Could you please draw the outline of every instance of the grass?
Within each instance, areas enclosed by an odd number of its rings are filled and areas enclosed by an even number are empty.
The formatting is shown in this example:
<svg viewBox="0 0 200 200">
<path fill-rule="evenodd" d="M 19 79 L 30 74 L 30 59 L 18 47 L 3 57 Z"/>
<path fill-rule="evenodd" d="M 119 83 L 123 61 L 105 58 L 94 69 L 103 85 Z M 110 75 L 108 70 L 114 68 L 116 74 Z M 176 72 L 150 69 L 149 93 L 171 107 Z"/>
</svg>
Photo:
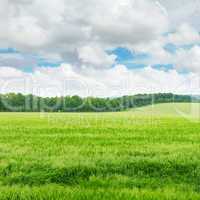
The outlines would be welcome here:
<svg viewBox="0 0 200 200">
<path fill-rule="evenodd" d="M 65 199 L 69 200 L 80 199 L 102 199 L 141 199 L 145 200 L 154 199 L 158 200 L 169 199 L 200 199 L 200 122 L 198 116 L 199 104 L 160 104 L 153 107 L 150 106 L 127 112 L 115 113 L 48 113 L 44 114 L 34 113 L 0 113 L 0 199 L 57 199 Z"/>
<path fill-rule="evenodd" d="M 200 117 L 200 104 L 198 103 L 164 103 L 162 104 L 157 104 L 139 108 L 138 109 L 130 110 L 131 111 L 138 114 L 143 114 L 150 116 L 150 115 L 159 116 L 169 116 L 174 117 L 174 116 L 178 117 L 182 117 L 190 119 L 195 119 L 196 117 L 199 121 Z"/>
</svg>

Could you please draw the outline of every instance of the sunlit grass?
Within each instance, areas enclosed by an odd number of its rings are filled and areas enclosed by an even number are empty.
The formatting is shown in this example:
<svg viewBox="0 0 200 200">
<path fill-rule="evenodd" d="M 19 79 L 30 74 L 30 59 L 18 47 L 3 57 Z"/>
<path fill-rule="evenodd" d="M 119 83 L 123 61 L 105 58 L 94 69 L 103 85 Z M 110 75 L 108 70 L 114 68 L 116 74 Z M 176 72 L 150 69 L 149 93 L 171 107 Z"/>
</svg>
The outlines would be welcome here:
<svg viewBox="0 0 200 200">
<path fill-rule="evenodd" d="M 172 108 L 176 105 L 164 104 L 162 105 L 157 105 L 153 108 L 147 107 L 127 112 L 115 113 L 46 113 L 41 114 L 37 113 L 0 113 L 0 199 L 139 199 L 200 199 L 200 124 L 198 118 L 189 109 L 191 105 L 187 104 L 178 104 L 174 112 Z M 185 113 L 191 113 L 189 118 L 175 111 L 181 110 Z M 194 106 L 200 106 L 196 103 Z"/>
</svg>

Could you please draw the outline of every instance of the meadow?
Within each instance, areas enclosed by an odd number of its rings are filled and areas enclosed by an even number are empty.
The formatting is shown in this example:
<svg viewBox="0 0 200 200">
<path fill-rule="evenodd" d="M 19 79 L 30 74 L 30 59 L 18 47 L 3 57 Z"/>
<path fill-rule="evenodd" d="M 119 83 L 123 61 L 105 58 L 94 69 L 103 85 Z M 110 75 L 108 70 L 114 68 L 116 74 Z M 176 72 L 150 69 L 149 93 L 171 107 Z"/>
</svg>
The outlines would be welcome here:
<svg viewBox="0 0 200 200">
<path fill-rule="evenodd" d="M 144 107 L 124 112 L 108 113 L 0 113 L 0 200 L 22 200 L 44 200 L 64 199 L 71 200 L 100 200 L 108 199 L 119 200 L 123 199 L 146 200 L 183 199 L 187 200 L 200 199 L 200 122 L 199 118 L 200 104 L 194 104 L 180 103 L 178 104 L 162 104 Z"/>
</svg>

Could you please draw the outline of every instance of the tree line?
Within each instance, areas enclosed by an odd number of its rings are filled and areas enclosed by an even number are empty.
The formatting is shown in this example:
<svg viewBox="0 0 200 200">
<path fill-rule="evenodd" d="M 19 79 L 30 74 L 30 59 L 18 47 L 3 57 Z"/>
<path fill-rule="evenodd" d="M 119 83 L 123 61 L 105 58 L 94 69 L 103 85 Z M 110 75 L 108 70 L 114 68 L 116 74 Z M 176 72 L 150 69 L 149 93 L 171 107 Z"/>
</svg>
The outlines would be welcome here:
<svg viewBox="0 0 200 200">
<path fill-rule="evenodd" d="M 190 102 L 194 101 L 193 97 L 189 95 L 175 95 L 171 93 L 146 94 L 142 94 L 112 98 L 106 98 L 90 97 L 82 98 L 78 96 L 53 97 L 42 97 L 36 96 L 29 94 L 30 95 L 25 95 L 18 93 L 17 94 L 13 93 L 7 94 L 0 94 L 0 111 L 3 112 L 110 112 L 123 111 L 132 108 L 140 107 L 142 106 L 160 103 L 181 102 Z"/>
</svg>

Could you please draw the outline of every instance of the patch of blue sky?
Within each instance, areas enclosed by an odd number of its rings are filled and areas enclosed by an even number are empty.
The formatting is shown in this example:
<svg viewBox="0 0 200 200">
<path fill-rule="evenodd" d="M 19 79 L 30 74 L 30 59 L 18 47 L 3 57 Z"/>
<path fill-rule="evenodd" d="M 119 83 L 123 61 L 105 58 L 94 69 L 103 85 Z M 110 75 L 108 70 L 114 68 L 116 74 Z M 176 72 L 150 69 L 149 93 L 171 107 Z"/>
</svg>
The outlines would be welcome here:
<svg viewBox="0 0 200 200">
<path fill-rule="evenodd" d="M 188 74 L 192 72 L 188 69 L 185 68 L 177 71 L 181 74 Z"/>
<path fill-rule="evenodd" d="M 152 67 L 157 69 L 166 71 L 174 69 L 174 65 L 170 63 L 161 63 L 149 64 L 152 62 L 152 58 L 150 53 L 138 53 L 133 51 L 133 52 L 125 48 L 118 48 L 113 51 L 109 53 L 113 53 L 118 56 L 116 60 L 117 64 L 122 64 L 126 66 L 127 68 L 132 69 L 137 69 L 146 67 L 149 65 L 153 66 Z M 177 47 L 173 44 L 168 43 L 164 48 L 167 51 L 173 54 L 175 54 L 177 49 Z"/>
<path fill-rule="evenodd" d="M 175 54 L 177 50 L 181 49 L 188 50 L 194 47 L 195 46 L 200 46 L 200 43 L 185 44 L 181 45 L 176 45 L 171 43 L 167 43 L 169 44 L 166 44 L 163 48 L 167 51 L 172 54 Z"/>
<path fill-rule="evenodd" d="M 187 50 L 188 50 L 195 46 L 200 46 L 200 43 L 195 43 L 193 44 L 181 45 L 177 47 Z"/>
<path fill-rule="evenodd" d="M 173 69 L 174 69 L 174 65 L 172 64 L 155 64 L 153 65 L 152 66 L 152 67 L 158 69 L 166 71 Z"/>
<path fill-rule="evenodd" d="M 172 34 L 176 32 L 177 31 L 170 31 L 163 33 L 162 36 L 166 37 L 170 34 Z"/>
<path fill-rule="evenodd" d="M 16 49 L 12 48 L 0 48 L 0 54 L 9 54 L 18 53 L 18 51 Z"/>
<path fill-rule="evenodd" d="M 129 69 L 136 69 L 143 68 L 147 66 L 147 64 L 140 62 L 126 61 L 124 61 L 117 64 L 123 64 L 124 65 Z"/>
<path fill-rule="evenodd" d="M 166 44 L 164 47 L 163 47 L 165 51 L 167 51 L 172 54 L 175 54 L 177 49 L 177 46 L 171 43 Z"/>
<path fill-rule="evenodd" d="M 112 53 L 116 55 L 117 55 L 117 59 L 120 63 L 120 61 L 129 60 L 136 59 L 140 60 L 148 58 L 149 55 L 145 53 L 137 53 L 133 51 L 131 51 L 126 48 L 118 47 L 120 48 L 117 48 L 110 52 Z"/>
<path fill-rule="evenodd" d="M 132 69 L 138 69 L 146 67 L 151 63 L 151 60 L 152 58 L 150 53 L 140 53 L 128 50 L 128 49 L 119 47 L 121 48 L 114 49 L 114 50 L 107 53 L 112 54 L 118 55 L 117 56 L 116 63 L 125 65 L 127 68 Z M 157 69 L 163 70 L 166 71 L 170 70 L 174 68 L 173 64 L 167 63 L 154 63 L 156 64 L 151 64 L 151 66 Z M 171 53 L 175 53 L 176 51 L 176 46 L 173 45 L 173 44 L 169 44 L 165 46 L 165 50 L 170 52 Z"/>
<path fill-rule="evenodd" d="M 57 67 L 61 65 L 62 63 L 62 61 L 55 61 L 42 58 L 38 57 L 37 62 L 38 66 L 43 67 Z"/>
<path fill-rule="evenodd" d="M 24 67 L 20 70 L 24 70 L 22 71 L 28 73 L 33 73 L 34 69 L 31 65 L 31 67 L 26 66 L 28 67 Z"/>
<path fill-rule="evenodd" d="M 175 69 L 175 68 L 176 67 L 172 64 L 154 64 L 156 65 L 152 65 L 152 67 L 158 69 L 158 70 L 167 71 Z M 179 70 L 176 69 L 178 72 L 178 73 L 183 74 L 187 74 L 191 72 L 188 67 L 188 69 L 186 68 L 182 68 L 184 69 L 177 69 Z"/>
<path fill-rule="evenodd" d="M 50 67 L 54 68 L 55 67 L 59 67 L 62 62 L 53 62 L 52 60 L 52 62 L 48 60 L 35 56 L 33 56 L 32 59 L 35 59 L 35 64 L 34 66 L 32 65 L 24 67 L 24 70 L 22 71 L 29 72 L 33 72 L 36 66 L 37 67 Z"/>
<path fill-rule="evenodd" d="M 115 54 L 117 56 L 116 63 L 118 64 L 122 64 L 126 66 L 126 67 L 131 69 L 138 68 L 142 68 L 146 66 L 145 61 L 146 60 L 150 57 L 150 55 L 145 53 L 137 53 L 133 51 L 128 50 L 127 48 L 120 47 L 108 52 L 108 54 Z"/>
<path fill-rule="evenodd" d="M 0 52 L 1 58 L 0 63 L 6 66 L 8 66 L 15 67 L 22 70 L 23 71 L 27 72 L 31 72 L 33 71 L 35 67 L 57 67 L 63 62 L 59 61 L 54 61 L 50 59 L 43 58 L 40 56 L 36 54 L 33 54 L 21 52 L 17 50 L 14 48 L 0 48 Z"/>
</svg>

